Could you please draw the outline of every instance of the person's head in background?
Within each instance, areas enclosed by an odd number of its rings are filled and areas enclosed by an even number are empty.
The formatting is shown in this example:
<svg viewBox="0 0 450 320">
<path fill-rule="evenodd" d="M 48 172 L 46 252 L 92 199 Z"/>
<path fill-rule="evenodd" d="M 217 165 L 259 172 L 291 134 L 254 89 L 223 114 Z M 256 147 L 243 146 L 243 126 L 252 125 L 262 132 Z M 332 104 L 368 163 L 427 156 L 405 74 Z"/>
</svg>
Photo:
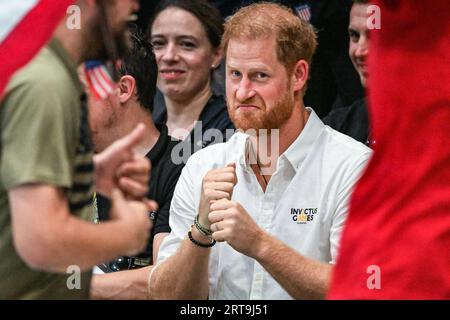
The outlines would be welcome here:
<svg viewBox="0 0 450 320">
<path fill-rule="evenodd" d="M 89 121 L 96 152 L 100 152 L 118 139 L 124 136 L 135 128 L 137 124 L 144 123 L 149 131 L 144 142 L 143 149 L 149 149 L 151 142 L 155 139 L 150 139 L 151 133 L 156 130 L 151 117 L 154 96 L 156 91 L 157 71 L 156 63 L 151 44 L 136 28 L 131 28 L 131 44 L 130 49 L 126 51 L 118 69 L 120 78 L 117 85 L 116 91 L 105 100 L 98 99 L 92 94 L 88 94 L 89 116 Z"/>
<path fill-rule="evenodd" d="M 55 31 L 54 35 L 62 44 L 76 64 L 89 60 L 107 60 L 111 58 L 111 52 L 113 47 L 117 56 L 122 57 L 129 44 L 129 35 L 127 31 L 127 25 L 132 14 L 139 10 L 139 0 L 78 0 L 74 4 L 78 6 L 80 10 L 80 24 L 78 28 L 68 28 L 67 19 L 63 19 L 57 27 Z"/>
<path fill-rule="evenodd" d="M 367 22 L 369 17 L 369 14 L 367 10 L 370 4 L 370 0 L 355 0 L 350 13 L 349 32 L 350 43 L 349 44 L 349 54 L 352 62 L 360 77 L 363 88 L 367 86 L 368 71 L 367 64 L 367 60 L 369 52 L 369 31 Z"/>
<path fill-rule="evenodd" d="M 223 32 L 223 20 L 217 9 L 206 0 L 163 0 L 155 9 L 149 27 L 149 34 L 154 50 L 158 66 L 158 89 L 163 93 L 167 111 L 167 125 L 171 134 L 178 125 L 190 131 L 210 97 L 212 93 L 211 84 L 213 70 L 218 67 L 221 61 L 220 43 Z M 174 118 L 183 114 L 189 120 L 184 123 Z"/>
</svg>

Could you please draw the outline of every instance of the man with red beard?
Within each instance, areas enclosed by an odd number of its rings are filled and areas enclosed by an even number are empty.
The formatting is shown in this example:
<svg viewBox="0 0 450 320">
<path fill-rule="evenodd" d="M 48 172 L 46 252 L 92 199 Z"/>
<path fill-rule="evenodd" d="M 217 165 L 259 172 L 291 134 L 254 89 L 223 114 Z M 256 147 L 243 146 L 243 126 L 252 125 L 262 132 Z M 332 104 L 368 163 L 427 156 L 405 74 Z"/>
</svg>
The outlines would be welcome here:
<svg viewBox="0 0 450 320">
<path fill-rule="evenodd" d="M 239 131 L 228 142 L 208 147 L 191 156 L 182 173 L 174 193 L 170 215 L 171 233 L 165 239 L 159 251 L 158 262 L 149 279 L 150 292 L 154 298 L 175 299 L 301 299 L 323 298 L 327 290 L 332 266 L 336 258 L 340 235 L 346 216 L 349 196 L 371 152 L 362 144 L 324 125 L 311 108 L 305 108 L 303 101 L 309 68 L 316 45 L 316 37 L 311 25 L 298 19 L 288 8 L 275 4 L 261 3 L 242 8 L 226 22 L 222 45 L 226 60 L 226 92 L 230 117 Z"/>
</svg>

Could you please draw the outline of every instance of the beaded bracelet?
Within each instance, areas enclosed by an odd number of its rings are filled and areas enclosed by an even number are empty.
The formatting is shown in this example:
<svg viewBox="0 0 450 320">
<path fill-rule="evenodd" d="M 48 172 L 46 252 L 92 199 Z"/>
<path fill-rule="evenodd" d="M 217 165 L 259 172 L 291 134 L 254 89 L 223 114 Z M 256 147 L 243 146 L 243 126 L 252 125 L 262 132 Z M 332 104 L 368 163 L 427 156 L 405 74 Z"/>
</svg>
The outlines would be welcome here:
<svg viewBox="0 0 450 320">
<path fill-rule="evenodd" d="M 210 244 L 204 244 L 199 242 L 193 238 L 192 233 L 192 229 L 193 225 L 192 225 L 189 230 L 188 233 L 188 237 L 190 241 L 196 245 L 201 247 L 204 248 L 209 248 L 215 245 L 216 243 L 216 242 L 213 238 Z"/>
</svg>

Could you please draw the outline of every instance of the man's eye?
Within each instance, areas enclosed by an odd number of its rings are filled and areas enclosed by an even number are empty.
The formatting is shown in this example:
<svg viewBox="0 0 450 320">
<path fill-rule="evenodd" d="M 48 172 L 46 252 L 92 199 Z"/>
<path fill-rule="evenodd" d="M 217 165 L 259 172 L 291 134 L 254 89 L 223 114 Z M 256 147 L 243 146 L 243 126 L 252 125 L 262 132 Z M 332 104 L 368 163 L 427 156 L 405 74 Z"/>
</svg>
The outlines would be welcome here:
<svg viewBox="0 0 450 320">
<path fill-rule="evenodd" d="M 267 74 L 262 72 L 258 72 L 256 75 L 256 77 L 258 80 L 262 80 L 268 78 L 268 75 Z"/>
<path fill-rule="evenodd" d="M 238 71 L 233 70 L 233 71 L 230 72 L 231 77 L 235 78 L 239 78 L 241 75 L 242 74 Z"/>
</svg>

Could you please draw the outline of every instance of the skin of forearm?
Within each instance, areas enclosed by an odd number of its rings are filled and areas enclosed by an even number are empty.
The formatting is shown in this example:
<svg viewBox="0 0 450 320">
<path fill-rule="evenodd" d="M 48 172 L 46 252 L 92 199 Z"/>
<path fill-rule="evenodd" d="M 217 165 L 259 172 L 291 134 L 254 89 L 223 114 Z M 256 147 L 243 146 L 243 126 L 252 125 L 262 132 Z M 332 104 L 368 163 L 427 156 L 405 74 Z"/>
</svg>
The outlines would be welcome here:
<svg viewBox="0 0 450 320">
<path fill-rule="evenodd" d="M 81 220 L 69 215 L 64 217 L 64 221 L 53 221 L 53 228 L 50 224 L 49 232 L 45 232 L 46 253 L 45 258 L 46 264 L 45 269 L 57 272 L 66 272 L 68 266 L 74 265 L 78 266 L 81 270 L 87 270 L 100 263 L 111 260 L 118 256 L 126 254 L 127 248 L 127 238 L 114 236 L 118 234 L 123 234 L 123 229 L 118 222 L 107 222 L 100 224 L 94 224 Z"/>
<path fill-rule="evenodd" d="M 184 239 L 181 244 L 177 252 L 171 257 L 156 267 L 151 277 L 149 292 L 151 299 L 184 299 L 188 300 L 192 299 L 205 300 L 208 296 L 209 288 L 208 265 L 209 261 L 210 249 L 197 246 L 188 239 Z M 203 243 L 208 243 L 209 239 L 205 237 L 193 227 L 192 235 L 194 239 Z"/>
<path fill-rule="evenodd" d="M 259 245 L 256 249 L 253 256 L 273 277 L 294 299 L 324 299 L 328 289 L 332 268 L 329 264 L 313 260 L 303 256 L 277 239 L 273 238 L 268 233 L 263 233 L 260 240 L 258 241 Z"/>
<path fill-rule="evenodd" d="M 92 277 L 91 284 L 90 299 L 114 300 L 144 300 L 149 298 L 148 293 L 148 276 L 154 266 L 149 266 L 143 268 L 110 273 L 102 275 L 95 275 Z"/>
</svg>

